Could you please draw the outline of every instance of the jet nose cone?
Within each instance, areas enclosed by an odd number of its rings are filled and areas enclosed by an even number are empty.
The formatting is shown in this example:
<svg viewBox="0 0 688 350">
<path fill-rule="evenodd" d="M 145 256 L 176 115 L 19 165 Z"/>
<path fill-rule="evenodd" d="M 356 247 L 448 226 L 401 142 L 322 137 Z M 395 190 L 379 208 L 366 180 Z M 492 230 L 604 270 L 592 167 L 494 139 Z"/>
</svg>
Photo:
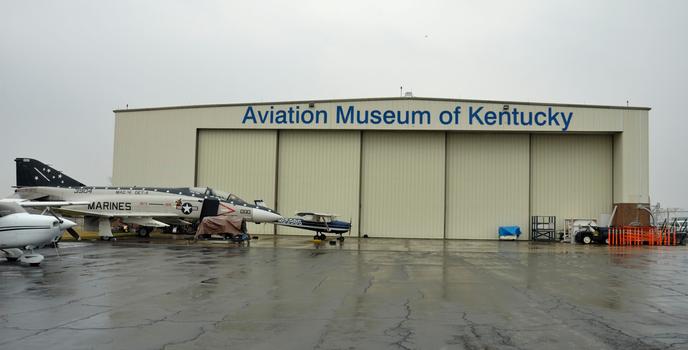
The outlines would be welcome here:
<svg viewBox="0 0 688 350">
<path fill-rule="evenodd" d="M 60 224 L 60 228 L 61 230 L 65 230 L 73 227 L 77 225 L 76 223 L 70 220 L 62 218 L 62 223 Z"/>
<path fill-rule="evenodd" d="M 274 212 L 269 211 L 263 209 L 255 208 L 252 210 L 252 214 L 253 222 L 257 223 L 268 222 L 275 222 L 283 218 L 282 217 L 282 216 Z"/>
</svg>

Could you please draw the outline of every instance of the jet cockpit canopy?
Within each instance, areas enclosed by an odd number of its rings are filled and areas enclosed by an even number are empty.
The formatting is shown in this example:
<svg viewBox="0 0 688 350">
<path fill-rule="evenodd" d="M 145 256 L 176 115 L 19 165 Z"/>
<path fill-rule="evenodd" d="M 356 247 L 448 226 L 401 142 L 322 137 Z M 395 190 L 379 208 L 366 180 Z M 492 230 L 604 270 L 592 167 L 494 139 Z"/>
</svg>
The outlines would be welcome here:
<svg viewBox="0 0 688 350">
<path fill-rule="evenodd" d="M 247 204 L 247 202 L 241 198 L 234 194 L 227 192 L 213 189 L 209 187 L 195 187 L 190 189 L 191 191 L 199 195 L 211 197 L 215 198 L 235 204 L 241 204 L 239 205 Z"/>
</svg>

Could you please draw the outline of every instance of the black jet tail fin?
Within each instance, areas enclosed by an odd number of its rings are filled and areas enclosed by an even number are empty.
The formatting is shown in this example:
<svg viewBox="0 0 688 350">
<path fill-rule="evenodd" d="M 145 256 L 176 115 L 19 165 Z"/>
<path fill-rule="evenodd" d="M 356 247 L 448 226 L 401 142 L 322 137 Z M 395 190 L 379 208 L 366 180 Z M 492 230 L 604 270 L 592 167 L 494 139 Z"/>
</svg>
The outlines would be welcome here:
<svg viewBox="0 0 688 350">
<path fill-rule="evenodd" d="M 80 182 L 45 164 L 37 160 L 29 158 L 16 158 L 16 186 L 19 187 L 45 186 L 52 187 L 81 187 L 85 185 Z"/>
</svg>

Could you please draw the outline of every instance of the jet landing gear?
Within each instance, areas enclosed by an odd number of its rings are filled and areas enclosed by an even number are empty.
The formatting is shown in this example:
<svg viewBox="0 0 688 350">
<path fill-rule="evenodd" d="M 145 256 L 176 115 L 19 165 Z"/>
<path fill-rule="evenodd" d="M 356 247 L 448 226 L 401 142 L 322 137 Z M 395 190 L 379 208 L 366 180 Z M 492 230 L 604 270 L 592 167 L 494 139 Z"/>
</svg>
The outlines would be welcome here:
<svg viewBox="0 0 688 350">
<path fill-rule="evenodd" d="M 146 238 L 150 237 L 150 234 L 152 230 L 151 228 L 143 226 L 141 226 L 137 231 L 137 233 L 139 237 Z"/>
</svg>

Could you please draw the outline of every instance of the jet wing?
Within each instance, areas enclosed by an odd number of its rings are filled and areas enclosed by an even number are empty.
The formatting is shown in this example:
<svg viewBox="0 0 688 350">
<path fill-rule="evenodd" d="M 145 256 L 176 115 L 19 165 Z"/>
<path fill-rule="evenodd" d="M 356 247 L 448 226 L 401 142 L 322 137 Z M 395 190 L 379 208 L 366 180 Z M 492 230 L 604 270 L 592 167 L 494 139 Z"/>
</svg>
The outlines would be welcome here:
<svg viewBox="0 0 688 350">
<path fill-rule="evenodd" d="M 160 221 L 168 225 L 181 225 L 179 226 L 187 225 L 191 225 L 192 223 L 188 221 L 179 218 L 169 217 L 155 217 L 155 219 Z"/>
<path fill-rule="evenodd" d="M 122 219 L 122 221 L 128 224 L 136 224 L 141 226 L 154 227 L 166 227 L 170 225 L 154 219 L 150 217 L 127 217 Z"/>
</svg>

